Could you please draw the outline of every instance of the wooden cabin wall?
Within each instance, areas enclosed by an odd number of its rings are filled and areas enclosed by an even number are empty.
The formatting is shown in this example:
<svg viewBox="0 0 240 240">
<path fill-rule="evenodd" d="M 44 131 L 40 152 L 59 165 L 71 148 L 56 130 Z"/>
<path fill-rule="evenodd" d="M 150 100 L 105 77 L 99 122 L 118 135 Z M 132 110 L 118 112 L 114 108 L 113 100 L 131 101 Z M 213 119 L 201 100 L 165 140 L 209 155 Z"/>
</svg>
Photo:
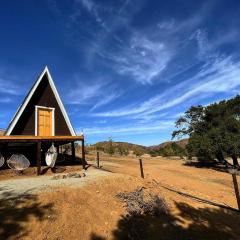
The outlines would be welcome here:
<svg viewBox="0 0 240 240">
<path fill-rule="evenodd" d="M 11 134 L 12 135 L 35 135 L 35 105 L 55 108 L 55 135 L 58 136 L 64 136 L 71 135 L 71 134 L 56 99 L 50 85 L 46 75 L 45 75 L 36 90 L 28 104 L 17 123 Z"/>
</svg>

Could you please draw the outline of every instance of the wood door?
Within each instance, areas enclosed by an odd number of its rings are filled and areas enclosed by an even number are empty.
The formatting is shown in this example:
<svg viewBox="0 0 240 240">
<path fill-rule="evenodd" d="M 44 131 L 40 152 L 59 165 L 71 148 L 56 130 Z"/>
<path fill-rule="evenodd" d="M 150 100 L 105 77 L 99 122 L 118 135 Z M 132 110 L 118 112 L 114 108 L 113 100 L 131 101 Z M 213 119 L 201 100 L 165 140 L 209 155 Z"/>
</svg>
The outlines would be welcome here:
<svg viewBox="0 0 240 240">
<path fill-rule="evenodd" d="M 52 124 L 53 122 L 53 115 L 52 117 L 53 111 L 50 109 L 39 108 L 38 111 L 38 136 L 52 136 L 53 130 L 52 132 L 53 128 Z"/>
</svg>

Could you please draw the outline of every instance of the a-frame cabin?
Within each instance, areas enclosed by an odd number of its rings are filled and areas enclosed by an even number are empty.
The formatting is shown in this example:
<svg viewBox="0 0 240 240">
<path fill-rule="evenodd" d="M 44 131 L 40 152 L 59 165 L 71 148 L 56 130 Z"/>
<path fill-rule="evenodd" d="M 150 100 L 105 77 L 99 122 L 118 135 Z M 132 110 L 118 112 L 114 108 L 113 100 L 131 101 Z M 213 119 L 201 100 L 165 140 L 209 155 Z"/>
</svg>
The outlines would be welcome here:
<svg viewBox="0 0 240 240">
<path fill-rule="evenodd" d="M 76 136 L 76 135 L 53 80 L 47 67 L 43 71 L 37 79 L 22 103 L 18 109 L 5 132 L 4 136 L 0 136 L 0 149 L 1 151 L 9 154 L 14 151 L 23 152 L 35 152 L 35 162 L 37 162 L 38 174 L 41 172 L 42 153 L 52 144 L 58 147 L 64 144 L 71 143 L 72 147 L 72 160 L 75 161 L 75 148 L 74 141 L 82 141 L 82 162 L 85 163 L 84 144 L 84 135 Z M 30 155 L 30 162 L 34 163 L 33 155 Z M 30 151 L 34 148 L 36 151 Z"/>
</svg>

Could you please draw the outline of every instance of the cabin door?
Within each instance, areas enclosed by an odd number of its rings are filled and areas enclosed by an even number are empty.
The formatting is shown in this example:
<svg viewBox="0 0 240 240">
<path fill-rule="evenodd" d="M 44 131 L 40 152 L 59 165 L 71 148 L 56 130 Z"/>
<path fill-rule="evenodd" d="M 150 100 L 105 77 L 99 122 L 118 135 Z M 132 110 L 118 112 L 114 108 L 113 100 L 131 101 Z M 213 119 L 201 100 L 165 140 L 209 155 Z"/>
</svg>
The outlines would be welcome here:
<svg viewBox="0 0 240 240">
<path fill-rule="evenodd" d="M 44 108 L 38 107 L 37 110 L 37 135 L 40 136 L 53 136 L 54 134 L 54 115 L 53 117 L 54 112 L 53 109 L 49 108 Z"/>
</svg>

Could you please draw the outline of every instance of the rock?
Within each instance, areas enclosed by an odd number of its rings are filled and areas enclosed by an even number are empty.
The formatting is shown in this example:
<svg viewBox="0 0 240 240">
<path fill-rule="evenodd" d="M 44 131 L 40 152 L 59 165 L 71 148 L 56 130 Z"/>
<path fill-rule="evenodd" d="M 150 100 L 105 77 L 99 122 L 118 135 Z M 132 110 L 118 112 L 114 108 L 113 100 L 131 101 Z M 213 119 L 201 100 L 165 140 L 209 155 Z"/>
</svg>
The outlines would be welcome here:
<svg viewBox="0 0 240 240">
<path fill-rule="evenodd" d="M 52 180 L 56 180 L 64 178 L 61 176 L 63 175 L 54 175 L 52 178 Z"/>
<path fill-rule="evenodd" d="M 66 177 L 71 178 L 81 178 L 81 175 L 78 173 L 70 173 L 66 175 L 68 176 Z"/>
<path fill-rule="evenodd" d="M 78 173 L 67 173 L 69 174 L 60 175 L 56 175 L 51 178 L 54 180 L 62 179 L 71 178 L 81 178 L 81 175 Z"/>
</svg>

